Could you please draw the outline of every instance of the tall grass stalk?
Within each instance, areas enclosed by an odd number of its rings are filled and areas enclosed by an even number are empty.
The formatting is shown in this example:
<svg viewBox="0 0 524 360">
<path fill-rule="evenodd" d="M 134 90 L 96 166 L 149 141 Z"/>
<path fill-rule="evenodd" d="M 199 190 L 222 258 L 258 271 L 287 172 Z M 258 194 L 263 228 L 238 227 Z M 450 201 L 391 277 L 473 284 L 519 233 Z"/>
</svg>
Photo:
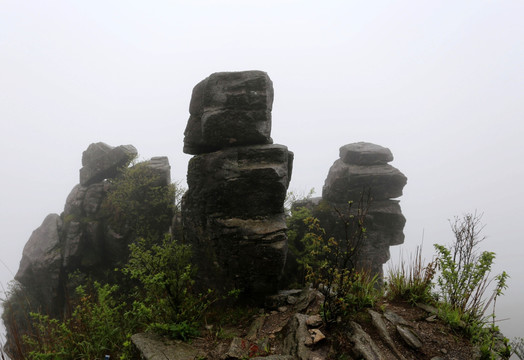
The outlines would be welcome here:
<svg viewBox="0 0 524 360">
<path fill-rule="evenodd" d="M 430 302 L 432 299 L 433 279 L 436 272 L 436 261 L 434 260 L 426 264 L 422 256 L 422 245 L 416 247 L 415 253 L 410 255 L 408 260 L 405 260 L 401 252 L 399 262 L 395 265 L 391 265 L 388 269 L 386 292 L 390 299 L 401 299 L 406 300 L 413 304 L 420 302 Z"/>
</svg>

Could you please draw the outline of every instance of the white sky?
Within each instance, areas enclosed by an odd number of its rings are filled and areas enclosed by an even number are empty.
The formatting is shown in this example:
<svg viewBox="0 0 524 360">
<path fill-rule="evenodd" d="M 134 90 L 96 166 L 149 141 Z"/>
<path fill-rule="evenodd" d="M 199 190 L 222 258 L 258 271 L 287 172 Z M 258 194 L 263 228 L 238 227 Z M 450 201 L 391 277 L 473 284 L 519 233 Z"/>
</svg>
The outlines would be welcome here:
<svg viewBox="0 0 524 360">
<path fill-rule="evenodd" d="M 398 248 L 407 254 L 423 241 L 429 259 L 433 243 L 449 243 L 452 239 L 447 218 L 477 210 L 484 213 L 486 239 L 482 248 L 497 252 L 496 272 L 506 269 L 512 276 L 506 296 L 498 302 L 499 318 L 512 317 L 500 324 L 507 337 L 522 336 L 524 289 L 522 218 L 524 214 L 524 146 L 521 140 L 524 136 L 524 1 L 518 0 L 482 1 L 349 1 L 239 0 L 147 1 L 74 1 L 0 0 L 0 147 L 1 159 L 0 194 L 0 282 L 5 286 L 17 270 L 25 242 L 48 213 L 60 213 L 71 189 L 77 184 L 82 152 L 93 142 L 103 141 L 111 145 L 134 144 L 143 159 L 166 154 L 171 161 L 173 180 L 184 180 L 189 156 L 182 153 L 183 132 L 189 115 L 188 106 L 193 86 L 213 72 L 257 69 L 266 71 L 274 82 L 275 94 L 272 136 L 275 142 L 286 145 L 296 154 L 291 189 L 304 192 L 314 187 L 320 195 L 323 182 L 342 145 L 359 141 L 373 142 L 390 148 L 395 156 L 393 164 L 409 178 L 400 204 L 407 219 L 405 244 L 392 251 L 392 259 L 398 259 Z"/>
</svg>

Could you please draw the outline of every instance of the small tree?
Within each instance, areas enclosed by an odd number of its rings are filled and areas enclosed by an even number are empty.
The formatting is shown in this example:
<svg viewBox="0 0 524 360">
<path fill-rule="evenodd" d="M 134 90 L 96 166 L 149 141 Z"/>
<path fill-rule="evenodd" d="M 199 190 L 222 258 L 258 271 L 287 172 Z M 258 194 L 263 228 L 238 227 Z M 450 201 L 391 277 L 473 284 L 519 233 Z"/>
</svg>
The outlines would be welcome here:
<svg viewBox="0 0 524 360">
<path fill-rule="evenodd" d="M 484 227 L 481 223 L 482 214 L 473 214 L 466 214 L 461 218 L 455 217 L 451 225 L 455 238 L 454 243 L 448 247 L 438 244 L 434 245 L 438 255 L 437 260 L 440 271 L 438 282 L 443 300 L 455 309 L 476 319 L 482 318 L 487 306 L 484 295 L 491 282 L 490 273 L 495 257 L 495 252 L 484 251 L 478 255 L 478 245 L 486 238 L 480 235 Z M 504 272 L 496 278 L 497 280 L 496 292 L 492 298 L 493 301 L 502 294 L 508 275 Z"/>
<path fill-rule="evenodd" d="M 135 243 L 130 245 L 130 254 L 129 261 L 122 270 L 125 274 L 138 281 L 140 285 L 135 289 L 137 301 L 133 304 L 136 309 L 141 308 L 138 312 L 145 315 L 142 321 L 147 324 L 148 328 L 168 335 L 172 337 L 185 339 L 196 334 L 196 322 L 213 301 L 211 290 L 204 294 L 195 294 L 193 287 L 194 282 L 193 277 L 195 270 L 191 263 L 191 249 L 189 245 L 181 244 L 166 234 L 161 244 L 149 245 L 147 240 L 141 239 Z"/>
<path fill-rule="evenodd" d="M 376 287 L 377 277 L 370 276 L 366 269 L 359 268 L 359 253 L 362 247 L 362 243 L 365 239 L 366 229 L 364 225 L 370 198 L 362 196 L 358 203 L 349 202 L 346 211 L 334 209 L 344 227 L 344 237 L 340 238 L 329 237 L 317 218 L 311 217 L 305 220 L 310 232 L 304 238 L 305 246 L 309 251 L 304 262 L 307 274 L 306 279 L 311 282 L 324 294 L 324 300 L 322 314 L 325 322 L 329 324 L 339 316 L 348 314 L 365 307 L 373 305 L 378 296 L 378 291 Z"/>
</svg>

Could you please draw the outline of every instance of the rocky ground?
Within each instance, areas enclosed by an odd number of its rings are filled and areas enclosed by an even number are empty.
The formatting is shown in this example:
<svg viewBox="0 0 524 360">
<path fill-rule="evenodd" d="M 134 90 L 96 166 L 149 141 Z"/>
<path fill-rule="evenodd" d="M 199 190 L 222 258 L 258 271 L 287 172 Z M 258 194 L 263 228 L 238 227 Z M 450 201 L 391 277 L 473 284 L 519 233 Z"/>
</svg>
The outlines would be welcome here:
<svg viewBox="0 0 524 360">
<path fill-rule="evenodd" d="M 340 323 L 327 329 L 319 315 L 322 294 L 312 290 L 289 290 L 269 298 L 264 308 L 251 309 L 251 315 L 246 315 L 226 325 L 218 325 L 209 321 L 199 337 L 189 343 L 167 340 L 148 334 L 135 334 L 132 340 L 144 359 L 150 360 L 161 359 L 175 360 L 196 359 L 258 359 L 277 360 L 294 359 L 309 360 L 332 359 L 353 359 L 378 360 L 382 359 L 417 360 L 450 360 L 475 359 L 479 357 L 478 352 L 461 333 L 452 329 L 440 320 L 432 313 L 435 309 L 427 306 L 415 307 L 403 302 L 383 302 L 373 310 L 369 309 L 357 315 L 354 320 L 346 324 Z"/>
</svg>

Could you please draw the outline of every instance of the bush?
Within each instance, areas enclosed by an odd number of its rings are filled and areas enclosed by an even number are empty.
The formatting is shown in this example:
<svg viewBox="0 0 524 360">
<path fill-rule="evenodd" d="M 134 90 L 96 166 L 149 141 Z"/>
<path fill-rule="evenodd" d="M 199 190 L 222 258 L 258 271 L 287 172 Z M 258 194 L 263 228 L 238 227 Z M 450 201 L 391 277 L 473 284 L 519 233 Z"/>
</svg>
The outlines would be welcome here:
<svg viewBox="0 0 524 360">
<path fill-rule="evenodd" d="M 145 163 L 138 163 L 133 166 L 122 168 L 118 177 L 110 180 L 111 185 L 104 203 L 104 208 L 110 216 L 111 224 L 117 232 L 123 235 L 130 234 L 136 238 L 141 237 L 153 239 L 161 239 L 164 233 L 169 229 L 174 215 L 177 209 L 176 204 L 181 195 L 175 184 L 162 185 L 159 173 Z"/>
<path fill-rule="evenodd" d="M 444 302 L 449 304 L 454 308 L 473 318 L 482 318 L 486 310 L 486 301 L 485 294 L 491 282 L 490 273 L 495 257 L 495 253 L 486 251 L 477 256 L 477 247 L 484 238 L 479 236 L 483 228 L 480 222 L 482 215 L 473 214 L 467 214 L 461 219 L 456 217 L 451 227 L 455 237 L 454 243 L 448 247 L 438 244 L 434 245 L 437 252 L 437 262 L 440 273 L 438 279 L 439 290 Z M 493 300 L 500 295 L 505 287 L 506 274 L 505 272 L 497 277 L 497 291 Z"/>
<path fill-rule="evenodd" d="M 77 295 L 72 314 L 63 321 L 38 313 L 30 313 L 33 322 L 34 332 L 24 336 L 24 341 L 29 349 L 25 355 L 30 359 L 91 359 L 102 358 L 106 355 L 116 356 L 120 355 L 121 360 L 132 358 L 132 354 L 129 340 L 131 335 L 138 328 L 133 320 L 133 314 L 127 311 L 127 304 L 116 298 L 117 286 L 104 285 L 94 282 L 91 286 L 79 286 L 76 291 Z"/>
<path fill-rule="evenodd" d="M 318 287 L 324 295 L 322 314 L 324 320 L 328 325 L 340 316 L 345 316 L 358 311 L 364 307 L 373 306 L 380 296 L 378 285 L 378 276 L 371 276 L 363 269 L 357 269 L 358 255 L 367 230 L 364 225 L 367 209 L 362 199 L 355 210 L 353 202 L 349 202 L 347 211 L 343 213 L 337 209 L 335 209 L 344 227 L 345 238 L 336 239 L 327 236 L 318 219 L 310 217 L 305 220 L 309 231 L 303 239 L 307 252 L 302 260 L 306 270 L 306 280 L 311 282 L 313 286 Z"/>
<path fill-rule="evenodd" d="M 474 214 L 465 214 L 462 218 L 455 217 L 451 227 L 455 237 L 454 243 L 448 247 L 438 244 L 434 245 L 438 255 L 437 262 L 440 272 L 438 277 L 439 293 L 442 300 L 439 311 L 442 318 L 451 324 L 458 323 L 464 328 L 474 343 L 479 344 L 483 359 L 491 359 L 499 355 L 509 357 L 509 341 L 501 335 L 498 328 L 495 324 L 495 311 L 496 301 L 507 287 L 508 275 L 505 271 L 491 279 L 490 273 L 495 257 L 495 253 L 484 251 L 478 255 L 478 245 L 485 239 L 480 235 L 483 228 L 481 221 L 482 215 Z M 495 279 L 495 287 L 491 296 L 486 298 L 486 293 L 493 279 Z M 489 316 L 484 315 L 493 302 L 493 310 Z"/>
<path fill-rule="evenodd" d="M 145 309 L 141 313 L 146 314 L 144 321 L 149 324 L 147 328 L 157 330 L 172 337 L 185 338 L 195 333 L 190 327 L 194 326 L 199 319 L 212 302 L 212 293 L 198 294 L 193 293 L 193 277 L 195 270 L 191 264 L 191 250 L 189 245 L 181 244 L 166 234 L 162 243 L 150 245 L 145 239 L 141 239 L 134 244 L 130 245 L 130 257 L 126 266 L 122 269 L 123 273 L 138 281 L 140 285 L 135 288 L 135 295 L 140 301 L 135 303 L 135 307 Z"/>
</svg>

